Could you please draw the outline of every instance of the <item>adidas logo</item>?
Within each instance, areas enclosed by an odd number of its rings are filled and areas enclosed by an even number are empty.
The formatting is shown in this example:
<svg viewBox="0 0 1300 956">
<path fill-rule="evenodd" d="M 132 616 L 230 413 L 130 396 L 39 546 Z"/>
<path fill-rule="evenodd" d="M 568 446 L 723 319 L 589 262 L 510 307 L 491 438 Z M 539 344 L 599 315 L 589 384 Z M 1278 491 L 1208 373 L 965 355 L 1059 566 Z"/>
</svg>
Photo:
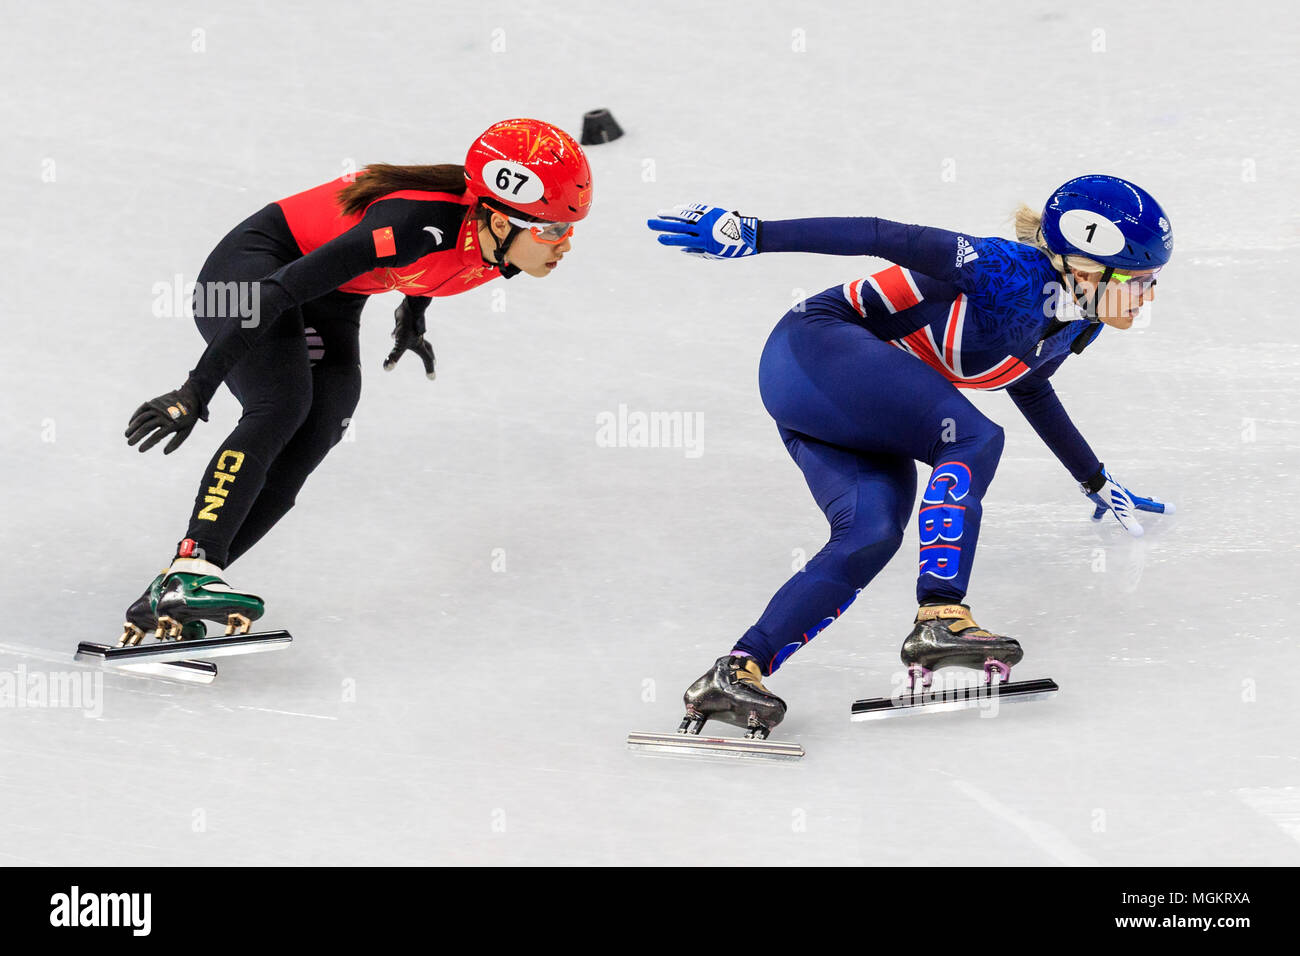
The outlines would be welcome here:
<svg viewBox="0 0 1300 956">
<path fill-rule="evenodd" d="M 965 264 L 979 258 L 977 253 L 965 237 L 959 236 L 957 240 L 956 258 L 955 265 L 959 268 Z"/>
<path fill-rule="evenodd" d="M 733 217 L 728 216 L 718 224 L 718 233 L 733 241 L 739 241 L 741 237 L 739 226 L 737 220 Z"/>
</svg>

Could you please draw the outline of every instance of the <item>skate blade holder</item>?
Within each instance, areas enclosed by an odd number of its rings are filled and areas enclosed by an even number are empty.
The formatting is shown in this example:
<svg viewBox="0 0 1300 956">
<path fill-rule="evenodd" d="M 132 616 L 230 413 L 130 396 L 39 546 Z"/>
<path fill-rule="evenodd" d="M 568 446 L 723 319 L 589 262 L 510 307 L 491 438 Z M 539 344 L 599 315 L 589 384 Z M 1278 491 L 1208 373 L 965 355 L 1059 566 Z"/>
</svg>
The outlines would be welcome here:
<svg viewBox="0 0 1300 956">
<path fill-rule="evenodd" d="M 706 736 L 692 733 L 654 733 L 632 732 L 627 736 L 627 745 L 630 750 L 665 754 L 737 758 L 758 758 L 784 760 L 797 760 L 804 756 L 804 749 L 798 744 L 775 742 L 766 739 Z"/>
<path fill-rule="evenodd" d="M 205 658 L 251 654 L 287 648 L 292 641 L 290 632 L 279 630 L 258 633 L 236 634 L 180 641 L 167 641 L 115 647 L 89 642 L 81 642 L 74 657 L 78 660 L 99 662 L 104 668 L 141 676 L 162 677 L 190 683 L 211 683 L 217 675 L 217 667 Z"/>
<path fill-rule="evenodd" d="M 984 683 L 937 688 L 923 688 L 913 691 L 903 688 L 891 697 L 859 700 L 852 703 L 850 720 L 858 721 L 924 714 L 941 713 L 973 708 L 985 708 L 1006 703 L 1027 702 L 1046 699 L 1059 692 L 1059 686 L 1050 677 L 1037 680 Z"/>
</svg>

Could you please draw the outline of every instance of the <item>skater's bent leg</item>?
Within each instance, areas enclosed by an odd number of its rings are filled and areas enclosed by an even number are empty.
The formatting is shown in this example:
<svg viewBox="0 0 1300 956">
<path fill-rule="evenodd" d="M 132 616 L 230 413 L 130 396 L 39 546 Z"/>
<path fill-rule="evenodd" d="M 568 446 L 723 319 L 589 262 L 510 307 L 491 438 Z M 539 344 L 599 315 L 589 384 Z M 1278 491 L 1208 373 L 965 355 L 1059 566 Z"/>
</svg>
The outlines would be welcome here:
<svg viewBox="0 0 1300 956">
<path fill-rule="evenodd" d="M 738 642 L 735 649 L 756 659 L 764 674 L 772 674 L 789 656 L 842 614 L 865 585 L 883 568 L 900 547 L 915 495 L 916 479 L 914 463 L 902 457 L 861 455 L 782 430 L 787 447 L 806 477 L 812 493 L 832 525 L 829 543 L 775 594 L 758 622 Z"/>
<path fill-rule="evenodd" d="M 296 503 L 297 496 L 307 479 L 347 430 L 359 399 L 361 387 L 359 337 L 360 315 L 367 297 L 335 291 L 302 306 L 303 327 L 309 342 L 311 365 L 311 406 L 300 426 L 271 465 L 261 492 L 229 545 L 228 561 L 234 561 L 260 540 Z"/>
<path fill-rule="evenodd" d="M 962 414 L 961 424 L 953 429 L 954 437 L 936 457 L 930 479 L 923 488 L 921 506 L 918 513 L 919 557 L 917 592 L 918 604 L 962 602 L 968 589 L 982 517 L 982 499 L 996 471 L 1004 443 L 1003 429 L 975 411 L 973 415 L 960 408 L 951 409 L 951 414 Z"/>
<path fill-rule="evenodd" d="M 361 384 L 360 368 L 318 367 L 313 372 L 313 404 L 308 416 L 268 470 L 262 490 L 229 546 L 227 562 L 233 562 L 261 539 L 296 503 L 297 495 L 310 475 L 344 434 L 359 399 Z"/>
<path fill-rule="evenodd" d="M 765 347 L 760 367 L 760 387 L 764 403 L 780 426 L 823 441 L 860 452 L 906 456 L 936 469 L 927 483 L 919 525 L 921 546 L 917 597 L 924 601 L 956 602 L 964 597 L 972 568 L 981 515 L 981 500 L 993 477 L 1003 445 L 1003 430 L 983 415 L 936 369 L 869 333 L 865 329 L 835 317 L 791 312 L 778 324 Z"/>
<path fill-rule="evenodd" d="M 269 468 L 306 418 L 312 405 L 312 378 L 299 313 L 295 310 L 283 314 L 228 376 L 226 382 L 244 407 L 239 423 L 214 454 L 200 484 L 186 534 L 206 560 L 219 567 L 227 565 L 229 547 L 262 490 Z"/>
</svg>

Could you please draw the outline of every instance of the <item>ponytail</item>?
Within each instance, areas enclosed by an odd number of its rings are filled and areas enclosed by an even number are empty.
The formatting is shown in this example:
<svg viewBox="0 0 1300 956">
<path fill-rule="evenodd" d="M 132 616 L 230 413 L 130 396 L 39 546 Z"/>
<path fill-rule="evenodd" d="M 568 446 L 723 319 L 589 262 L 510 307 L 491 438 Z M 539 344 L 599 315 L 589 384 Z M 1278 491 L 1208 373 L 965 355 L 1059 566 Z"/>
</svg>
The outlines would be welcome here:
<svg viewBox="0 0 1300 956">
<path fill-rule="evenodd" d="M 1065 270 L 1064 259 L 1048 248 L 1042 232 L 1042 214 L 1022 203 L 1012 214 L 1017 241 L 1034 247 L 1048 257 L 1054 269 L 1062 274 Z M 1085 272 L 1105 272 L 1106 266 L 1080 254 L 1069 254 L 1069 267 Z"/>
<path fill-rule="evenodd" d="M 393 165 L 380 163 L 367 165 L 353 181 L 338 191 L 337 200 L 344 214 L 355 215 L 362 213 L 371 203 L 390 193 L 403 190 L 415 190 L 463 194 L 466 189 L 465 169 L 459 164 L 417 165 Z"/>
</svg>

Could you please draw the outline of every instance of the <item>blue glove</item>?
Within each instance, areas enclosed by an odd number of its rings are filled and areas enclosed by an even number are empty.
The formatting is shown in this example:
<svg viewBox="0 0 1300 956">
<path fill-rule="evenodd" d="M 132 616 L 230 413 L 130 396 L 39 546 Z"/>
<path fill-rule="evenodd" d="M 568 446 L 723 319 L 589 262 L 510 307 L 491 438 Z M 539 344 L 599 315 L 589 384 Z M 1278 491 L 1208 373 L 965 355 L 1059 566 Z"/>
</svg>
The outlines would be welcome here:
<svg viewBox="0 0 1300 956">
<path fill-rule="evenodd" d="M 1100 521 L 1107 511 L 1111 511 L 1125 530 L 1134 537 L 1142 537 L 1144 530 L 1136 517 L 1135 511 L 1171 514 L 1175 509 L 1173 504 L 1135 495 L 1119 483 L 1104 467 L 1091 481 L 1080 484 L 1080 489 L 1097 505 L 1091 520 Z"/>
<path fill-rule="evenodd" d="M 657 218 L 646 221 L 649 228 L 662 234 L 657 237 L 660 244 L 679 247 L 686 253 L 712 259 L 728 259 L 758 254 L 760 221 L 752 217 L 742 217 L 736 212 L 699 203 L 691 203 L 660 211 Z"/>
</svg>

